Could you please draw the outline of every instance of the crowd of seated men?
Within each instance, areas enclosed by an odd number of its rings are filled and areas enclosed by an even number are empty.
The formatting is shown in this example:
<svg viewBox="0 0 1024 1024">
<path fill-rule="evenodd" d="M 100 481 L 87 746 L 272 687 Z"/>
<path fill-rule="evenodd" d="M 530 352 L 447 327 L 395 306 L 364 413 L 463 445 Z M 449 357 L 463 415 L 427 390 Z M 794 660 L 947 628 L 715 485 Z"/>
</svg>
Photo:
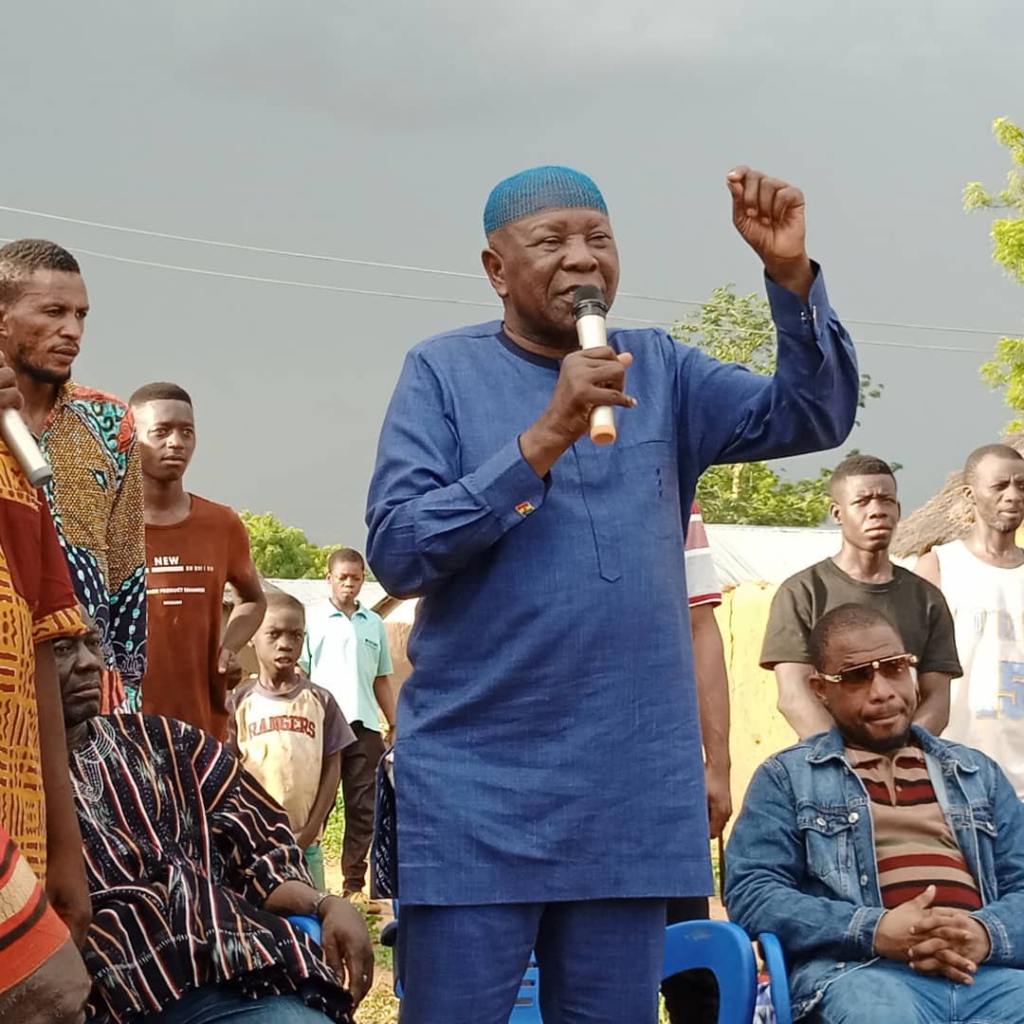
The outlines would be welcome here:
<svg viewBox="0 0 1024 1024">
<path fill-rule="evenodd" d="M 725 903 L 731 919 L 751 934 L 775 932 L 787 955 L 795 1018 L 823 1024 L 918 1024 L 1024 1021 L 1024 807 L 1000 766 L 976 749 L 934 736 L 920 722 L 919 658 L 884 611 L 865 603 L 846 603 L 821 614 L 806 637 L 807 683 L 827 726 L 767 760 L 754 774 L 729 842 Z M 201 1024 L 238 1011 L 240 1020 L 275 1020 L 275 1024 L 347 1020 L 372 983 L 373 957 L 364 921 L 348 901 L 314 888 L 284 812 L 212 736 L 174 719 L 136 715 L 100 715 L 102 661 L 98 630 L 87 620 L 88 633 L 55 641 L 74 796 L 85 849 L 94 914 L 83 955 L 93 985 L 88 1012 L 98 1020 Z M 289 915 L 316 915 L 324 928 L 320 946 L 286 920 Z"/>
<path fill-rule="evenodd" d="M 788 954 L 791 994 L 798 1019 L 874 1023 L 1024 1020 L 1024 808 L 1000 769 L 980 752 L 933 736 L 912 721 L 920 698 L 914 657 L 883 612 L 850 603 L 825 614 L 810 633 L 811 688 L 833 722 L 832 728 L 768 759 L 755 774 L 729 841 L 726 903 L 731 918 L 750 933 L 775 932 Z M 281 1023 L 346 1019 L 371 982 L 373 961 L 363 920 L 347 901 L 315 891 L 284 815 L 215 739 L 181 722 L 157 717 L 99 715 L 101 662 L 96 631 L 56 644 L 73 785 L 85 846 L 94 917 L 83 956 L 93 980 L 90 1011 L 102 1020 L 205 1021 L 204 1013 L 249 1006 Z M 322 950 L 284 918 L 293 914 L 317 914 L 323 925 Z"/>
</svg>

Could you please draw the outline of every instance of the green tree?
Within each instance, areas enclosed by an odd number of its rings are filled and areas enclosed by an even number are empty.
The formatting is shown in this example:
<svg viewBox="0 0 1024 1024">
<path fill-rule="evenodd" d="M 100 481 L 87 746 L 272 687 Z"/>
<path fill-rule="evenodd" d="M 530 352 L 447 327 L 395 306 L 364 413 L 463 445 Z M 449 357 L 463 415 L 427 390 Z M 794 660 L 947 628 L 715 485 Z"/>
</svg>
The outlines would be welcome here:
<svg viewBox="0 0 1024 1024">
<path fill-rule="evenodd" d="M 824 469 L 815 477 L 792 480 L 763 462 L 710 467 L 698 481 L 697 498 L 708 522 L 762 525 L 816 526 L 824 522 L 830 503 L 828 490 L 829 470 Z M 671 333 L 680 342 L 693 345 L 720 361 L 740 363 L 761 374 L 772 375 L 776 364 L 776 336 L 768 302 L 755 293 L 737 296 L 732 283 L 714 289 L 709 301 L 690 316 L 671 325 Z M 880 397 L 882 385 L 873 385 L 870 375 L 862 374 L 859 403 L 862 409 L 868 399 Z"/>
<path fill-rule="evenodd" d="M 994 220 L 991 230 L 994 258 L 1015 281 L 1024 284 L 1024 130 L 1006 118 L 999 118 L 993 122 L 993 130 L 999 144 L 1007 148 L 1012 166 L 1007 174 L 1006 187 L 992 194 L 979 182 L 967 183 L 963 193 L 963 204 L 966 211 L 981 209 L 1000 209 L 1011 211 L 1010 215 Z M 1024 412 L 1024 337 L 1003 337 L 997 342 L 994 358 L 984 364 L 980 372 L 986 383 L 994 390 L 1003 390 L 1005 404 L 1017 413 Z M 1024 419 L 1019 417 L 1008 425 L 1008 431 L 1024 430 Z"/>
<path fill-rule="evenodd" d="M 822 470 L 818 477 L 790 480 L 772 469 L 764 462 L 714 466 L 705 471 L 698 483 L 697 499 L 707 522 L 759 525 L 816 527 L 821 525 L 827 516 L 830 503 L 828 488 L 830 470 Z"/>
<path fill-rule="evenodd" d="M 265 578 L 297 579 L 302 578 L 322 578 L 326 573 L 327 560 L 331 551 L 340 545 L 320 547 L 309 540 L 301 529 L 284 525 L 273 513 L 254 513 L 242 510 L 240 516 L 248 531 L 253 559 L 258 572 Z"/>
</svg>

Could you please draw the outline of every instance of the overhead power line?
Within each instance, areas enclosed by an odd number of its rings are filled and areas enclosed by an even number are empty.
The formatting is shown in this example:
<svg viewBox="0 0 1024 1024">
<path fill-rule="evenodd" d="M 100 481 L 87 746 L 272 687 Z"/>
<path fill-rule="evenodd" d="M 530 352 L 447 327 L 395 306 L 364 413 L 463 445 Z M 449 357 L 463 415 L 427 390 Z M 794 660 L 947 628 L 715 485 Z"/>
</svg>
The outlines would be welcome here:
<svg viewBox="0 0 1024 1024">
<path fill-rule="evenodd" d="M 441 304 L 447 304 L 491 309 L 496 312 L 502 309 L 498 303 L 443 296 L 422 295 L 400 292 L 355 288 L 321 283 L 244 274 L 133 258 L 76 247 L 76 252 L 84 255 L 125 264 L 217 278 L 364 296 Z M 986 354 L 983 350 L 971 348 L 874 340 L 857 337 L 857 344 L 896 348 L 982 355 Z M 628 317 L 610 314 L 609 318 L 615 321 L 648 326 L 664 326 L 663 321 Z M 3 237 L 0 242 L 11 241 Z"/>
<path fill-rule="evenodd" d="M 344 265 L 482 281 L 487 279 L 483 274 L 336 256 L 327 254 L 273 248 L 125 226 L 16 207 L 0 205 L 0 212 L 4 212 L 140 236 L 238 251 Z M 999 337 L 1012 336 L 1017 332 L 982 328 L 921 324 L 899 321 L 869 320 L 844 317 L 844 324 L 943 333 L 958 333 Z M 339 286 L 318 286 L 301 282 L 285 282 L 275 279 L 210 271 L 218 276 L 264 281 L 268 283 L 288 283 L 300 287 L 319 287 L 344 293 L 377 295 L 400 298 L 401 294 L 346 288 Z M 626 292 L 619 292 L 619 298 L 714 309 L 717 305 L 705 301 Z M 615 317 L 623 322 L 662 324 L 661 320 Z M 195 269 L 152 263 L 151 265 L 188 272 L 202 272 Z M 452 299 L 452 303 L 468 305 L 491 305 Z M 90 253 L 100 258 L 130 260 L 101 254 Z M 435 298 L 420 297 L 420 301 L 446 301 Z M 938 351 L 956 349 L 937 346 Z M 918 345 L 912 347 L 925 348 L 929 346 Z"/>
</svg>

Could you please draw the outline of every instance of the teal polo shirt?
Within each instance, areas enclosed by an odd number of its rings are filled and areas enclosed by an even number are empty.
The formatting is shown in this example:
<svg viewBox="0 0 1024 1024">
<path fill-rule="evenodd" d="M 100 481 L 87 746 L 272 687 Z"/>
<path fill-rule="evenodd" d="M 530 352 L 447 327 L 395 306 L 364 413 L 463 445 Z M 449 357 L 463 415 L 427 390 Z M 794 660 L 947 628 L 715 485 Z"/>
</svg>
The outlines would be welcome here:
<svg viewBox="0 0 1024 1024">
<path fill-rule="evenodd" d="M 374 680 L 393 671 L 385 627 L 381 617 L 358 602 L 351 619 L 327 600 L 308 611 L 305 636 L 300 663 L 312 681 L 328 690 L 336 700 L 349 724 L 359 722 L 367 729 L 380 731 L 381 713 L 373 688 Z"/>
</svg>

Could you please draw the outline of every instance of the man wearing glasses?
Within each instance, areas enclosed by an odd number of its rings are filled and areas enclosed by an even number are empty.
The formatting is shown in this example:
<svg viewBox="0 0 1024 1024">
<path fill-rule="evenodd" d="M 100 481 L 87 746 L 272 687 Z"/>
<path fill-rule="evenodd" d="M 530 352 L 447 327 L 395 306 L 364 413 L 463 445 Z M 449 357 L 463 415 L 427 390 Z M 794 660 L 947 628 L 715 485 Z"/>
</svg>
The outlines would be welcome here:
<svg viewBox="0 0 1024 1024">
<path fill-rule="evenodd" d="M 937 738 L 913 722 L 920 698 L 915 654 L 907 650 L 895 626 L 878 609 L 846 603 L 819 619 L 810 634 L 811 689 L 830 719 L 832 728 L 771 757 L 755 773 L 729 842 L 726 905 L 731 919 L 750 933 L 776 932 L 787 956 L 794 1017 L 815 1024 L 973 1024 L 1024 1021 L 1024 806 L 996 762 L 974 749 Z"/>
</svg>

